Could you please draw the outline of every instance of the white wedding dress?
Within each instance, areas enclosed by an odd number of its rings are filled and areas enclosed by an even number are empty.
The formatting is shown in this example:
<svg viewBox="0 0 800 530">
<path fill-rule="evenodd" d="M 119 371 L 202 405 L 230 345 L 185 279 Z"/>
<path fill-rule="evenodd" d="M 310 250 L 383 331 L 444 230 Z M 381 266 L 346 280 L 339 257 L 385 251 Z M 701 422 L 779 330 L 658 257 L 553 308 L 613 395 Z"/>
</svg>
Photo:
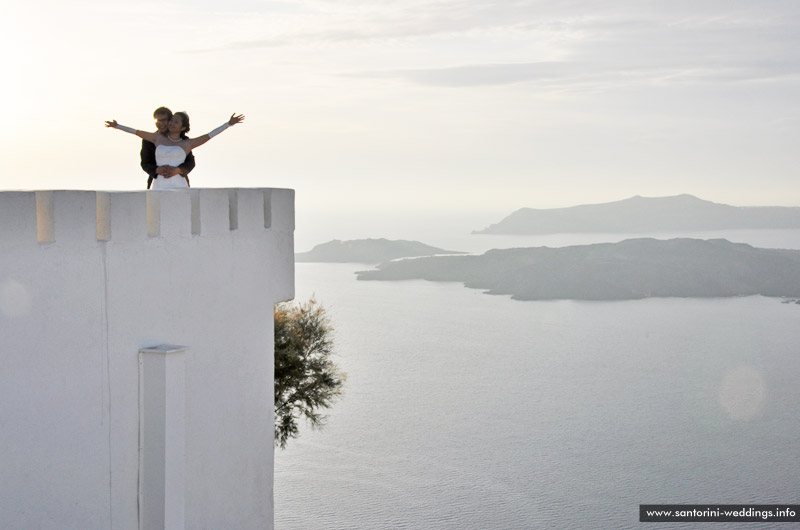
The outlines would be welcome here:
<svg viewBox="0 0 800 530">
<path fill-rule="evenodd" d="M 185 151 L 180 146 L 172 145 L 157 145 L 155 152 L 156 162 L 158 166 L 167 165 L 177 167 L 185 161 L 186 155 Z M 153 181 L 152 188 L 156 190 L 163 189 L 185 189 L 189 187 L 186 178 L 179 174 L 169 178 L 160 175 Z"/>
</svg>

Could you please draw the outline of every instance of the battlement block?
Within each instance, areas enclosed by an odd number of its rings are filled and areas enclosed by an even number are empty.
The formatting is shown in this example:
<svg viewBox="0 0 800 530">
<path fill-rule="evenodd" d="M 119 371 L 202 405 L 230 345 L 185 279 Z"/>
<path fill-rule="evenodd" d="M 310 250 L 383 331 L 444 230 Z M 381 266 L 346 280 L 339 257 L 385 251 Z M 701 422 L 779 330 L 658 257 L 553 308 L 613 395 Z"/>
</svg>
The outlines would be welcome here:
<svg viewBox="0 0 800 530">
<path fill-rule="evenodd" d="M 91 242 L 97 240 L 97 201 L 95 192 L 87 191 L 36 191 L 37 229 L 38 239 L 40 243 L 62 242 Z"/>
<path fill-rule="evenodd" d="M 189 237 L 192 232 L 192 204 L 191 195 L 185 190 L 152 190 L 147 192 L 147 234 L 152 237 Z"/>
<path fill-rule="evenodd" d="M 148 234 L 147 211 L 146 195 L 140 192 L 97 192 L 97 239 L 103 241 L 113 240 L 118 241 L 134 241 L 145 240 Z"/>
<path fill-rule="evenodd" d="M 224 189 L 191 189 L 192 203 L 192 234 L 213 235 L 227 233 L 231 230 L 230 225 L 230 206 L 229 191 Z"/>
<path fill-rule="evenodd" d="M 37 221 L 36 196 L 34 192 L 5 192 L 0 194 L 0 248 L 9 247 L 20 244 L 34 244 L 37 240 Z"/>
<path fill-rule="evenodd" d="M 295 227 L 295 205 L 294 207 L 295 194 L 293 189 L 269 189 L 264 191 L 265 199 L 265 226 L 275 230 L 290 231 L 294 231 Z"/>
<path fill-rule="evenodd" d="M 248 231 L 263 230 L 265 227 L 265 195 L 263 189 L 237 189 L 232 191 L 236 193 L 237 230 Z"/>
</svg>

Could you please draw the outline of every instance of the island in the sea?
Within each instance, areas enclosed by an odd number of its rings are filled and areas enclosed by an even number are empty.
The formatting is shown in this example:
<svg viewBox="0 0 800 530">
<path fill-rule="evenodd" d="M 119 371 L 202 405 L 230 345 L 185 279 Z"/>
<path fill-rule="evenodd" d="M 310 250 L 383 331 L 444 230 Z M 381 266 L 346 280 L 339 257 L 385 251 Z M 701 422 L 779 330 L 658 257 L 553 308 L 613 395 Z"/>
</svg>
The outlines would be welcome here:
<svg viewBox="0 0 800 530">
<path fill-rule="evenodd" d="M 295 254 L 296 262 L 366 263 L 373 264 L 403 258 L 440 255 L 463 254 L 462 252 L 450 251 L 430 246 L 417 241 L 377 239 L 361 239 L 357 240 L 333 240 L 329 242 L 317 245 L 311 251 Z"/>
<path fill-rule="evenodd" d="M 742 229 L 800 229 L 800 207 L 740 207 L 706 201 L 687 194 L 668 197 L 646 197 L 636 196 L 620 201 L 551 209 L 521 208 L 499 222 L 481 230 L 472 232 L 476 234 L 533 234 L 605 232 L 610 233 L 640 233 Z"/>
<path fill-rule="evenodd" d="M 665 240 L 638 238 L 619 242 L 554 248 L 544 247 L 492 250 L 480 255 L 431 257 L 384 263 L 375 270 L 358 272 L 358 280 L 395 280 L 418 279 L 462 282 L 468 287 L 486 290 L 490 294 L 510 295 L 519 300 L 575 299 L 586 300 L 616 300 L 655 297 L 719 297 L 757 295 L 784 297 L 800 297 L 800 250 L 757 249 L 749 245 L 718 239 L 705 240 L 684 238 Z"/>
</svg>

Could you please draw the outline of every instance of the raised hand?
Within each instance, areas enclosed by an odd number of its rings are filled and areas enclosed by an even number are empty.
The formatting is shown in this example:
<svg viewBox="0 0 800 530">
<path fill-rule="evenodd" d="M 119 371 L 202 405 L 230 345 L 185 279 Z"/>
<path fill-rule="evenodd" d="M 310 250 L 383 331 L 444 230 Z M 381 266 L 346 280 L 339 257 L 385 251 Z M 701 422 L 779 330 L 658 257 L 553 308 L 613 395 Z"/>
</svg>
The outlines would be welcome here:
<svg viewBox="0 0 800 530">
<path fill-rule="evenodd" d="M 235 125 L 244 121 L 245 117 L 243 114 L 241 114 L 237 116 L 233 113 L 230 118 L 228 124 L 231 126 Z"/>
<path fill-rule="evenodd" d="M 116 120 L 111 120 L 113 121 L 105 121 L 105 125 L 106 127 L 115 128 L 119 125 L 118 124 Z"/>
</svg>

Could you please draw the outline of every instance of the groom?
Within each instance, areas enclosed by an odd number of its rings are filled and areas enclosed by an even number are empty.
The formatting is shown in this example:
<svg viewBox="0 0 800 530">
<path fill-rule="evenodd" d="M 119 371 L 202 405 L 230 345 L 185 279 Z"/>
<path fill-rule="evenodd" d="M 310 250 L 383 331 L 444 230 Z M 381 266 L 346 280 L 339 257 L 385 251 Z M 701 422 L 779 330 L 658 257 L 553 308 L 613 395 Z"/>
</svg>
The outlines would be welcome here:
<svg viewBox="0 0 800 530">
<path fill-rule="evenodd" d="M 147 189 L 150 189 L 152 182 L 159 175 L 170 178 L 181 173 L 189 183 L 188 174 L 195 168 L 195 160 L 194 156 L 190 151 L 187 155 L 184 163 L 177 167 L 169 166 L 158 166 L 156 162 L 155 153 L 156 146 L 152 143 L 146 140 L 142 140 L 142 146 L 140 154 L 141 160 L 141 167 L 148 174 Z M 160 107 L 154 111 L 153 116 L 155 120 L 155 124 L 158 132 L 166 135 L 168 131 L 168 122 L 172 118 L 173 114 L 171 110 L 165 107 Z"/>
</svg>

